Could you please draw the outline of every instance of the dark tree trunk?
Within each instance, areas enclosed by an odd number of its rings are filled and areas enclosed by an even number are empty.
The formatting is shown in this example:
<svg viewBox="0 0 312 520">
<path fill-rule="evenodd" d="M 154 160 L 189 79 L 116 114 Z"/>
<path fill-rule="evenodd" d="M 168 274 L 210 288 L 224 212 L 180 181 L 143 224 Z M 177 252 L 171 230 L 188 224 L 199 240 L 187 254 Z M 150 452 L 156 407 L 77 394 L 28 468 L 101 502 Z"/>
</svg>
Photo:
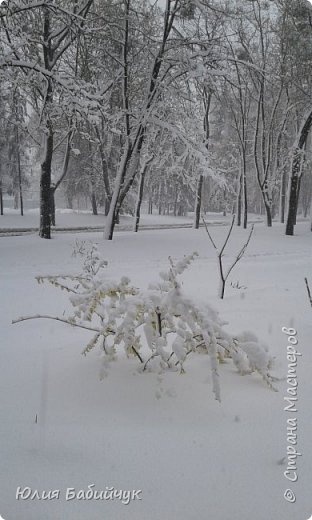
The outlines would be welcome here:
<svg viewBox="0 0 312 520">
<path fill-rule="evenodd" d="M 225 287 L 225 280 L 223 279 L 220 280 L 219 293 L 219 297 L 220 299 L 224 299 Z"/>
<path fill-rule="evenodd" d="M 158 194 L 158 214 L 161 215 L 162 215 L 163 209 L 163 200 L 164 190 L 163 181 L 161 181 L 159 185 Z"/>
<path fill-rule="evenodd" d="M 55 226 L 56 224 L 55 205 L 55 192 L 56 190 L 54 186 L 53 185 L 50 189 L 50 212 L 51 226 Z"/>
<path fill-rule="evenodd" d="M 266 218 L 267 227 L 272 227 L 272 201 L 270 198 L 270 194 L 269 194 L 267 181 L 265 181 L 261 186 L 261 190 L 262 198 L 264 203 Z"/>
<path fill-rule="evenodd" d="M 3 201 L 3 194 L 2 185 L 2 181 L 0 178 L 0 213 L 3 217 L 4 212 Z M 1 175 L 1 171 L 0 173 Z"/>
<path fill-rule="evenodd" d="M 18 180 L 19 192 L 20 212 L 21 216 L 23 216 L 24 212 L 23 205 L 23 201 L 22 182 L 21 163 L 20 156 L 19 135 L 18 131 L 18 127 L 16 125 L 16 148 L 17 160 Z"/>
<path fill-rule="evenodd" d="M 300 174 L 302 157 L 301 156 L 302 150 L 305 145 L 308 136 L 311 128 L 312 122 L 312 110 L 307 115 L 300 130 L 298 141 L 296 146 L 294 150 L 291 171 L 288 214 L 286 228 L 286 235 L 292 236 L 294 233 L 294 228 L 296 221 L 297 206 L 298 184 Z"/>
<path fill-rule="evenodd" d="M 300 159 L 294 162 L 292 169 L 292 176 L 290 182 L 290 186 L 289 205 L 287 221 L 286 228 L 286 235 L 292 236 L 294 233 L 294 227 L 296 222 L 297 200 L 298 177 L 294 170 L 297 168 L 295 163 L 300 161 Z"/>
<path fill-rule="evenodd" d="M 143 196 L 144 189 L 145 173 L 144 169 L 141 173 L 139 181 L 139 186 L 135 211 L 135 217 L 134 232 L 138 232 L 139 225 L 140 219 L 140 213 Z"/>
<path fill-rule="evenodd" d="M 201 210 L 202 197 L 203 179 L 203 175 L 199 175 L 197 186 L 195 204 L 195 216 L 194 227 L 195 229 L 199 229 L 200 218 Z"/>
<path fill-rule="evenodd" d="M 268 202 L 264 201 L 265 205 L 266 215 L 267 227 L 272 227 L 272 213 L 270 204 Z"/>
<path fill-rule="evenodd" d="M 47 135 L 45 136 L 46 142 L 45 151 L 45 155 L 41 167 L 40 190 L 40 226 L 39 235 L 41 238 L 50 239 L 51 237 L 51 221 L 50 202 L 51 196 L 50 192 L 51 182 L 51 168 L 53 152 L 53 133 L 51 123 L 47 121 Z"/>
<path fill-rule="evenodd" d="M 94 192 L 92 189 L 91 199 L 92 209 L 93 215 L 98 215 L 97 204 L 96 197 Z"/>
<path fill-rule="evenodd" d="M 46 126 L 43 139 L 44 139 L 44 157 L 41 165 L 40 188 L 40 218 L 39 237 L 46 239 L 51 239 L 51 213 L 50 209 L 51 191 L 51 170 L 52 164 L 54 139 L 52 123 L 49 117 L 49 107 L 51 107 L 53 102 L 53 83 L 51 79 L 48 79 L 44 106 L 46 115 Z M 43 11 L 43 38 L 46 43 L 43 47 L 43 52 L 44 64 L 47 70 L 51 71 L 51 60 L 53 56 L 53 52 L 51 44 L 50 34 L 51 30 L 50 19 L 50 11 L 46 6 Z"/>
<path fill-rule="evenodd" d="M 223 216 L 226 216 L 227 212 L 227 202 L 226 193 L 226 189 L 224 189 L 223 192 Z"/>
<path fill-rule="evenodd" d="M 237 199 L 237 203 L 236 205 L 237 209 L 236 222 L 237 226 L 241 226 L 241 222 L 242 204 L 242 197 L 241 199 L 242 191 L 242 177 L 240 173 L 239 177 L 239 181 Z"/>
<path fill-rule="evenodd" d="M 246 169 L 246 165 L 244 163 L 243 172 L 243 202 L 244 200 L 243 209 L 243 226 L 245 230 L 247 228 L 248 218 L 248 206 L 247 187 Z"/>
<path fill-rule="evenodd" d="M 286 170 L 287 169 L 283 168 L 281 180 L 280 197 L 280 222 L 283 223 L 285 222 L 285 215 L 286 195 Z"/>
</svg>

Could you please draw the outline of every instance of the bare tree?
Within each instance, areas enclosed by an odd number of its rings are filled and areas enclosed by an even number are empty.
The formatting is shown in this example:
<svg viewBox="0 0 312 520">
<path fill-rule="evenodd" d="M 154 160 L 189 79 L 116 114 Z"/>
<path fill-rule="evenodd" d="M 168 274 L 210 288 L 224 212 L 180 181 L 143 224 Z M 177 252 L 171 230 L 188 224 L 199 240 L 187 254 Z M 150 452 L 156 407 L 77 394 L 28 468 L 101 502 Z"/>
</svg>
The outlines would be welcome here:
<svg viewBox="0 0 312 520">
<path fill-rule="evenodd" d="M 203 120 L 204 132 L 205 145 L 208 151 L 209 143 L 210 131 L 209 114 L 211 106 L 211 102 L 212 94 L 211 90 L 204 85 L 202 89 L 202 95 L 204 111 L 204 116 Z M 201 211 L 202 197 L 202 193 L 204 177 L 202 173 L 198 177 L 197 183 L 195 199 L 195 215 L 194 228 L 197 229 L 199 228 L 200 217 Z"/>
<path fill-rule="evenodd" d="M 16 68 L 25 73 L 28 69 L 39 73 L 39 80 L 36 86 L 37 95 L 42 99 L 40 118 L 43 140 L 40 185 L 40 225 L 39 234 L 41 238 L 51 239 L 51 173 L 54 145 L 53 113 L 55 85 L 70 86 L 70 82 L 60 77 L 56 77 L 55 73 L 64 55 L 76 39 L 84 24 L 92 4 L 93 0 L 82 1 L 80 6 L 76 0 L 71 11 L 56 6 L 51 0 L 27 5 L 19 1 L 12 9 L 8 7 L 1 15 L 1 20 L 4 25 L 7 38 L 7 44 L 12 50 L 12 58 L 1 63 L 2 68 Z M 26 32 L 24 36 L 29 45 L 24 54 L 20 54 L 16 51 L 10 30 L 21 23 L 21 19 L 27 17 L 29 13 L 32 20 L 29 24 L 30 28 L 35 22 L 38 32 L 38 41 L 35 49 L 33 43 L 33 35 Z M 38 52 L 38 45 L 42 46 L 42 54 Z M 35 58 L 30 62 L 28 54 Z M 61 16 L 61 25 L 58 16 L 60 10 Z M 23 20 L 23 27 L 27 27 Z"/>
<path fill-rule="evenodd" d="M 235 215 L 233 215 L 230 227 L 227 235 L 223 244 L 220 249 L 216 245 L 209 231 L 208 226 L 206 222 L 202 216 L 204 226 L 210 241 L 215 249 L 217 255 L 220 279 L 219 296 L 222 300 L 224 297 L 225 289 L 225 285 L 228 278 L 235 265 L 236 265 L 243 256 L 246 250 L 251 238 L 254 229 L 254 225 L 252 226 L 248 236 L 247 240 L 240 250 L 232 263 L 227 269 L 224 268 L 223 261 L 224 252 L 227 245 L 232 232 L 235 220 Z"/>
</svg>

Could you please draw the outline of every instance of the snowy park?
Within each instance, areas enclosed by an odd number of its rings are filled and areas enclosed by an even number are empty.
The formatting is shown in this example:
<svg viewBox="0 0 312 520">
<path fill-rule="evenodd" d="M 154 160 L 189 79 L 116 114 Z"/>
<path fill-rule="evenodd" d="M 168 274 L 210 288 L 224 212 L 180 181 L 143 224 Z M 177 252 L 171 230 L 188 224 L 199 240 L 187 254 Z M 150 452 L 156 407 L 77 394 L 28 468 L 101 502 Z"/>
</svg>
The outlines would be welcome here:
<svg viewBox="0 0 312 520">
<path fill-rule="evenodd" d="M 311 383 L 312 353 L 312 4 L 307 0 L 0 0 L 0 520 L 310 520 L 312 516 Z"/>
<path fill-rule="evenodd" d="M 181 276 L 183 294 L 203 308 L 211 305 L 228 324 L 223 327 L 234 336 L 249 330 L 266 344 L 274 360 L 272 374 L 279 380 L 274 383 L 278 392 L 271 390 L 258 373 L 240 375 L 232 360 L 226 358 L 218 367 L 221 401 L 215 400 L 209 357 L 203 353 L 196 353 L 184 361 L 184 373 L 169 371 L 141 372 L 135 356 L 127 356 L 122 347 L 117 358 L 103 368 L 101 347 L 94 348 L 87 356 L 80 355 L 93 334 L 87 331 L 51 320 L 40 319 L 11 324 L 19 316 L 42 314 L 64 317 L 70 310 L 68 294 L 48 284 L 38 284 L 34 277 L 80 273 L 82 258 L 73 255 L 78 235 L 61 233 L 44 242 L 36 235 L 1 238 L 0 272 L 2 293 L 1 320 L 1 457 L 3 470 L 1 481 L 1 514 L 7 519 L 103 518 L 126 519 L 185 519 L 213 517 L 217 520 L 251 518 L 261 520 L 273 516 L 278 519 L 308 518 L 311 510 L 310 488 L 311 476 L 311 312 L 304 282 L 311 269 L 311 234 L 308 221 L 298 225 L 297 237 L 286 237 L 278 224 L 268 231 L 263 224 L 257 224 L 245 255 L 232 271 L 223 300 L 218 299 L 218 270 L 215 252 L 203 229 L 175 229 L 117 233 L 114 242 L 103 241 L 101 233 L 79 233 L 79 243 L 97 244 L 99 256 L 107 261 L 102 275 L 106 282 L 119 281 L 120 275 L 128 277 L 135 288 L 147 289 L 150 283 L 158 283 L 158 272 L 168 271 L 168 255 L 175 261 L 196 250 L 199 255 Z M 296 329 L 298 342 L 298 398 L 295 414 L 284 411 L 287 405 L 288 335 L 282 332 L 283 327 Z M 287 420 L 290 416 L 298 420 L 298 482 L 292 483 L 284 477 L 287 467 Z M 72 498 L 81 490 L 109 491 L 116 490 L 142 490 L 127 506 L 119 498 L 103 500 Z M 235 228 L 224 263 L 228 265 L 246 239 L 247 231 Z M 59 490 L 59 498 L 48 500 L 15 498 L 18 487 L 27 497 L 28 488 L 42 496 L 42 491 Z M 210 226 L 217 244 L 221 244 L 227 231 L 227 226 Z M 292 488 L 297 497 L 296 503 L 290 504 L 283 498 L 286 488 Z"/>
</svg>

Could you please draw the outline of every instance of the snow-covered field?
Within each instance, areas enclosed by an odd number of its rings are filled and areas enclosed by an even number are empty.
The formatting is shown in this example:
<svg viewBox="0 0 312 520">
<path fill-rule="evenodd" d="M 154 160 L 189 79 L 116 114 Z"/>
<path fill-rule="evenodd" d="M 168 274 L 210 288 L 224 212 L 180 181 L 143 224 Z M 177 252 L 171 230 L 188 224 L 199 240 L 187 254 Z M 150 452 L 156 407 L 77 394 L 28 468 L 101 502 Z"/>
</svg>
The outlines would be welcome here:
<svg viewBox="0 0 312 520">
<path fill-rule="evenodd" d="M 54 321 L 38 320 L 11 325 L 12 320 L 21 315 L 41 313 L 62 315 L 68 308 L 67 295 L 48 285 L 37 285 L 35 275 L 65 274 L 79 271 L 80 260 L 71 256 L 76 236 L 72 234 L 58 234 L 49 242 L 34 236 L 0 238 L 0 267 L 1 311 L 0 315 L 1 357 L 0 389 L 1 395 L 0 429 L 1 445 L 0 515 L 7 520 L 210 520 L 307 520 L 312 512 L 311 482 L 312 478 L 311 421 L 312 317 L 304 283 L 305 276 L 311 279 L 312 234 L 307 222 L 296 225 L 296 237 L 285 237 L 281 226 L 277 225 L 269 230 L 257 224 L 246 255 L 232 272 L 223 302 L 217 299 L 218 280 L 215 253 L 203 230 L 182 229 L 116 233 L 113 242 L 104 242 L 100 233 L 79 234 L 79 239 L 96 241 L 104 258 L 108 260 L 107 277 L 118 280 L 122 275 L 129 276 L 133 284 L 143 288 L 156 279 L 159 271 L 166 269 L 169 255 L 176 259 L 195 250 L 200 256 L 185 274 L 183 289 L 193 299 L 213 305 L 228 322 L 228 331 L 252 330 L 268 344 L 276 359 L 275 375 L 284 379 L 278 383 L 279 393 L 272 392 L 257 375 L 240 377 L 231 362 L 220 366 L 222 404 L 214 400 L 207 356 L 194 356 L 185 364 L 186 374 L 137 374 L 135 360 L 122 359 L 114 364 L 107 378 L 99 380 L 99 353 L 94 351 L 84 358 L 81 353 L 89 334 Z M 287 337 L 281 330 L 285 327 L 296 327 L 300 356 L 297 367 L 298 385 L 297 413 L 284 412 L 288 363 L 286 356 Z M 66 489 L 87 490 L 92 483 L 98 491 L 111 487 L 120 490 L 142 490 L 141 497 L 125 505 L 119 500 L 66 500 Z M 283 476 L 287 466 L 286 420 L 290 417 L 298 418 L 297 459 L 298 482 L 291 482 Z M 15 500 L 18 486 L 40 491 L 59 490 L 59 500 Z M 235 229 L 229 245 L 229 254 L 235 254 L 247 236 L 243 229 Z M 296 503 L 287 503 L 283 494 L 288 487 L 296 494 Z M 212 234 L 220 243 L 227 228 L 213 227 Z M 245 288 L 231 288 L 230 282 Z"/>
<path fill-rule="evenodd" d="M 74 227 L 104 227 L 105 219 L 104 214 L 93 215 L 90 211 L 64 209 L 56 210 L 56 228 L 61 227 Z M 22 217 L 18 210 L 7 208 L 0 220 L 0 230 L 10 228 L 14 229 L 33 228 L 38 228 L 39 224 L 39 208 L 26 210 Z M 160 217 L 157 215 L 142 215 L 143 224 L 156 224 L 191 223 L 192 217 L 176 217 L 164 215 Z M 121 225 L 132 225 L 133 218 L 124 216 L 121 219 Z M 222 218 L 222 214 L 214 214 L 214 219 L 218 219 Z"/>
<path fill-rule="evenodd" d="M 56 209 L 56 229 L 61 228 L 77 228 L 81 227 L 90 228 L 104 228 L 105 222 L 105 216 L 102 212 L 95 216 L 89 211 L 65 209 Z M 29 228 L 38 229 L 39 225 L 39 208 L 25 210 L 24 215 L 20 215 L 19 210 L 15 210 L 11 208 L 5 208 L 4 214 L 0 219 L 0 233 L 3 230 L 13 229 L 12 230 Z M 185 216 L 161 215 L 156 214 L 150 215 L 142 213 L 140 224 L 144 226 L 155 226 L 193 224 L 193 214 L 191 213 Z M 207 221 L 216 223 L 223 222 L 229 222 L 230 216 L 223 217 L 222 213 L 211 212 L 206 214 Z M 115 226 L 118 229 L 132 229 L 134 217 L 129 216 L 121 216 L 120 225 Z M 252 222 L 264 220 L 263 218 L 255 215 L 248 215 Z"/>
</svg>

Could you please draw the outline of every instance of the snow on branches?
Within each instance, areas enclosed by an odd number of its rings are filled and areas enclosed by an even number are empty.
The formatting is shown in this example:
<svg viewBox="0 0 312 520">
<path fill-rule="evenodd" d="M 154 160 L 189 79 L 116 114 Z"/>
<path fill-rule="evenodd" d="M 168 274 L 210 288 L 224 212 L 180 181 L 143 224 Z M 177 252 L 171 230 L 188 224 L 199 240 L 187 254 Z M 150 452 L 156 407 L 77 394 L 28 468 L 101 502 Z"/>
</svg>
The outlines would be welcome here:
<svg viewBox="0 0 312 520">
<path fill-rule="evenodd" d="M 128 277 L 122 277 L 119 282 L 113 282 L 103 277 L 103 270 L 107 263 L 100 257 L 96 244 L 88 246 L 84 243 L 76 244 L 75 253 L 81 255 L 84 261 L 81 275 L 37 277 L 39 283 L 46 281 L 59 289 L 67 291 L 73 310 L 72 314 L 63 318 L 44 315 L 38 315 L 18 318 L 13 323 L 30 319 L 45 318 L 57 320 L 92 332 L 91 338 L 81 353 L 86 355 L 98 345 L 101 350 L 105 368 L 124 351 L 127 357 L 135 357 L 139 362 L 139 371 L 144 372 L 154 372 L 175 371 L 183 373 L 186 360 L 193 353 L 208 353 L 212 378 L 212 388 L 216 399 L 220 401 L 219 363 L 230 357 L 241 375 L 258 372 L 272 390 L 274 378 L 270 373 L 273 360 L 265 346 L 250 332 L 245 332 L 238 336 L 232 336 L 223 329 L 225 323 L 220 320 L 217 312 L 208 306 L 201 308 L 183 294 L 179 278 L 199 254 L 195 252 L 176 262 L 169 257 L 169 270 L 160 273 L 160 280 L 144 291 L 132 286 Z"/>
</svg>

